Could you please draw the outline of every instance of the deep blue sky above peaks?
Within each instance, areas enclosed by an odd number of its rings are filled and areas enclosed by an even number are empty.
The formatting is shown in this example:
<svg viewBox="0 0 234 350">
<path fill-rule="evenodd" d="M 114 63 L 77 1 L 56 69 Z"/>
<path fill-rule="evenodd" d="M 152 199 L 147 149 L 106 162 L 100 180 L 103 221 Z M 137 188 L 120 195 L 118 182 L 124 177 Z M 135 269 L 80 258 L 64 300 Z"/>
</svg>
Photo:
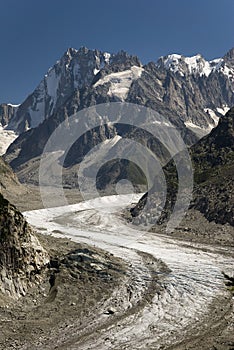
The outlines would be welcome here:
<svg viewBox="0 0 234 350">
<path fill-rule="evenodd" d="M 0 103 L 4 102 L 16 104 L 23 102 L 27 95 L 33 91 L 49 68 L 61 57 L 68 47 L 78 48 L 84 46 L 93 49 L 98 49 L 110 52 L 116 52 L 122 49 L 139 57 L 142 62 L 156 61 L 159 56 L 166 55 L 170 53 L 178 53 L 188 56 L 200 53 L 207 59 L 222 57 L 228 50 L 234 46 L 234 28 L 233 24 L 234 12 L 234 0 L 146 0 L 142 1 L 134 0 L 65 0 L 0 0 L 0 6 L 1 26 L 0 35 L 1 50 L 0 55 Z"/>
</svg>

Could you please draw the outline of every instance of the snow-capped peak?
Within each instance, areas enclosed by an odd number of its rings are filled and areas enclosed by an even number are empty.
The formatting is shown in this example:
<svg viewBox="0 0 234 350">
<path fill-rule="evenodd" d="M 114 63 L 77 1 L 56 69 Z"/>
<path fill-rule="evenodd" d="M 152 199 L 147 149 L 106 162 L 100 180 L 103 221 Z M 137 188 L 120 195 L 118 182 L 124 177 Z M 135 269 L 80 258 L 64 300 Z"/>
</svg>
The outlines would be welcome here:
<svg viewBox="0 0 234 350">
<path fill-rule="evenodd" d="M 181 55 L 177 54 L 171 54 L 167 56 L 162 56 L 160 57 L 157 63 L 157 66 L 163 66 L 165 68 L 174 72 L 177 72 L 179 67 L 179 63 L 182 57 Z"/>
<path fill-rule="evenodd" d="M 200 54 L 190 57 L 186 57 L 182 55 L 176 54 L 172 54 L 160 57 L 156 64 L 158 68 L 161 67 L 176 73 L 178 72 L 181 76 L 184 76 L 190 74 L 201 76 L 205 75 L 208 77 L 212 71 L 216 71 L 221 69 L 223 61 L 223 58 L 218 58 L 210 61 L 206 61 Z"/>
<path fill-rule="evenodd" d="M 102 52 L 97 50 L 90 50 L 86 47 L 82 47 L 78 50 L 71 48 L 67 49 L 61 59 L 57 61 L 55 65 L 51 67 L 35 90 L 21 106 L 21 109 L 26 109 L 24 115 L 27 116 L 27 123 L 29 127 L 35 128 L 45 119 L 52 115 L 76 89 L 80 89 L 84 87 L 90 86 L 96 74 L 110 62 L 112 55 L 106 52 Z M 23 121 L 17 114 L 12 119 L 10 125 L 11 128 L 20 132 L 24 131 L 24 126 L 26 122 L 25 116 Z M 18 129 L 22 127 L 22 131 Z"/>
</svg>

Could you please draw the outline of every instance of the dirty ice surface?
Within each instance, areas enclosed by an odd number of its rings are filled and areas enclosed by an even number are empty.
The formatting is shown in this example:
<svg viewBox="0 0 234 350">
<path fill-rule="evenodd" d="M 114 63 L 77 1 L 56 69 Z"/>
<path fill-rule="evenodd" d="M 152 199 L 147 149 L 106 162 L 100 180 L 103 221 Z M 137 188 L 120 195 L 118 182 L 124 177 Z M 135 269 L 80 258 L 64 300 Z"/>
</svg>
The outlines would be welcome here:
<svg viewBox="0 0 234 350">
<path fill-rule="evenodd" d="M 126 223 L 120 214 L 122 209 L 139 199 L 139 194 L 102 197 L 73 205 L 25 212 L 24 214 L 29 223 L 45 233 L 60 237 L 64 235 L 74 241 L 87 243 L 104 249 L 125 260 L 131 269 L 131 286 L 138 302 L 144 298 L 144 293 L 150 274 L 147 264 L 142 261 L 141 252 L 146 252 L 156 259 L 160 259 L 167 265 L 171 272 L 166 275 L 162 283 L 163 292 L 159 293 L 155 290 L 155 296 L 141 308 L 134 313 L 129 313 L 130 304 L 124 304 L 124 288 L 118 297 L 119 291 L 115 290 L 115 295 L 119 302 L 119 311 L 113 317 L 121 315 L 115 322 L 105 324 L 106 320 L 102 312 L 89 321 L 87 328 L 93 330 L 82 341 L 77 339 L 69 349 L 96 349 L 147 349 L 151 347 L 158 350 L 161 346 L 174 344 L 185 339 L 187 334 L 194 334 L 195 330 L 203 330 L 209 320 L 213 318 L 211 305 L 216 300 L 221 300 L 227 293 L 223 278 L 222 271 L 230 271 L 234 266 L 233 259 L 224 253 L 226 248 L 218 248 L 193 243 L 178 241 L 162 234 L 150 233 L 138 230 L 138 228 Z M 99 322 L 99 329 L 96 334 L 94 325 Z"/>
</svg>

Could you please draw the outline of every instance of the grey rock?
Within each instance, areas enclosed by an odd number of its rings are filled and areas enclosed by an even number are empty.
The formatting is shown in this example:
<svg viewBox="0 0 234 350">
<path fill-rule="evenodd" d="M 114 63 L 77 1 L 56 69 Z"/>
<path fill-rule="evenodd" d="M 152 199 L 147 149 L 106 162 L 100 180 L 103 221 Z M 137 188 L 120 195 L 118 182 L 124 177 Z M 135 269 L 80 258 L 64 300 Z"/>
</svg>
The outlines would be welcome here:
<svg viewBox="0 0 234 350">
<path fill-rule="evenodd" d="M 4 294 L 13 298 L 17 298 L 25 294 L 28 288 L 35 279 L 35 276 L 40 274 L 40 273 L 48 262 L 49 261 L 47 253 L 33 234 L 32 230 L 24 219 L 23 215 L 0 194 L 0 294 Z"/>
</svg>

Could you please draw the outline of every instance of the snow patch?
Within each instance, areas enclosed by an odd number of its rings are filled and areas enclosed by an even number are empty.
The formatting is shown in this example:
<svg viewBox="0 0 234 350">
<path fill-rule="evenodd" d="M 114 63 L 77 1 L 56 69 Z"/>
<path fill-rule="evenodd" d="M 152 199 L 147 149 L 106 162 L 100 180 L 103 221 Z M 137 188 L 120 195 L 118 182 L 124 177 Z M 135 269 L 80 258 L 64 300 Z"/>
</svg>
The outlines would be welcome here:
<svg viewBox="0 0 234 350">
<path fill-rule="evenodd" d="M 210 61 L 206 61 L 200 54 L 190 57 L 186 57 L 178 54 L 173 54 L 163 57 L 163 56 L 158 60 L 157 66 L 163 65 L 163 67 L 175 73 L 178 72 L 182 77 L 187 73 L 201 76 L 206 75 L 204 76 L 208 77 L 212 71 L 218 71 L 222 70 L 224 74 L 229 75 L 234 73 L 229 71 L 231 70 L 224 65 L 223 64 L 223 58 L 218 58 Z"/>
<path fill-rule="evenodd" d="M 99 81 L 95 83 L 94 87 L 95 87 L 108 83 L 110 83 L 110 87 L 108 92 L 108 96 L 115 97 L 119 98 L 123 102 L 127 96 L 130 87 L 133 81 L 139 78 L 144 70 L 143 68 L 135 66 L 134 66 L 130 69 L 122 72 L 112 73 L 99 80 Z"/>
<path fill-rule="evenodd" d="M 96 68 L 95 67 L 93 72 L 95 76 L 96 75 L 100 72 L 100 70 Z"/>
<path fill-rule="evenodd" d="M 0 123 L 0 156 L 4 154 L 9 146 L 18 136 L 14 131 L 10 130 L 6 130 L 7 126 L 4 127 L 4 129 Z"/>
<path fill-rule="evenodd" d="M 225 65 L 221 66 L 220 66 L 218 70 L 228 77 L 229 79 L 231 79 L 229 78 L 234 79 L 234 69 L 229 67 Z"/>
<path fill-rule="evenodd" d="M 195 124 L 191 121 L 187 121 L 183 123 L 187 126 L 185 127 L 192 128 L 196 128 L 203 129 L 201 127 Z"/>
<path fill-rule="evenodd" d="M 166 69 L 171 71 L 175 73 L 178 72 L 179 69 L 179 62 L 181 61 L 182 57 L 181 55 L 177 54 L 173 54 L 169 55 L 165 58 L 161 57 L 164 61 L 164 66 Z M 181 72 L 179 72 L 182 76 L 185 75 Z"/>
<path fill-rule="evenodd" d="M 7 103 L 7 105 L 12 107 L 17 108 L 21 105 L 19 104 L 15 104 Z"/>
<path fill-rule="evenodd" d="M 119 135 L 114 136 L 112 139 L 108 139 L 103 142 L 104 144 L 108 144 L 108 145 L 113 147 L 115 145 L 119 142 L 120 138 L 121 139 L 123 138 Z"/>
<path fill-rule="evenodd" d="M 111 63 L 110 62 L 111 54 L 106 52 L 103 54 L 105 62 L 107 64 Z"/>
<path fill-rule="evenodd" d="M 196 133 L 201 137 L 209 133 L 215 126 L 215 125 L 208 123 L 208 126 L 204 127 L 198 126 L 200 125 L 195 124 L 190 120 L 189 120 L 185 122 L 184 123 L 188 129 L 190 129 Z"/>
<path fill-rule="evenodd" d="M 212 72 L 211 71 L 210 63 L 204 60 L 201 55 L 196 55 L 194 56 L 185 58 L 185 63 L 187 64 L 189 71 L 190 74 L 196 74 L 210 76 L 208 75 Z"/>
<path fill-rule="evenodd" d="M 216 108 L 217 112 L 223 115 L 224 115 L 229 111 L 230 107 L 224 105 L 220 108 Z"/>
<path fill-rule="evenodd" d="M 174 128 L 174 126 L 173 125 L 168 123 L 169 122 L 155 121 L 151 121 L 150 123 L 152 124 L 165 125 L 165 126 Z"/>
</svg>

